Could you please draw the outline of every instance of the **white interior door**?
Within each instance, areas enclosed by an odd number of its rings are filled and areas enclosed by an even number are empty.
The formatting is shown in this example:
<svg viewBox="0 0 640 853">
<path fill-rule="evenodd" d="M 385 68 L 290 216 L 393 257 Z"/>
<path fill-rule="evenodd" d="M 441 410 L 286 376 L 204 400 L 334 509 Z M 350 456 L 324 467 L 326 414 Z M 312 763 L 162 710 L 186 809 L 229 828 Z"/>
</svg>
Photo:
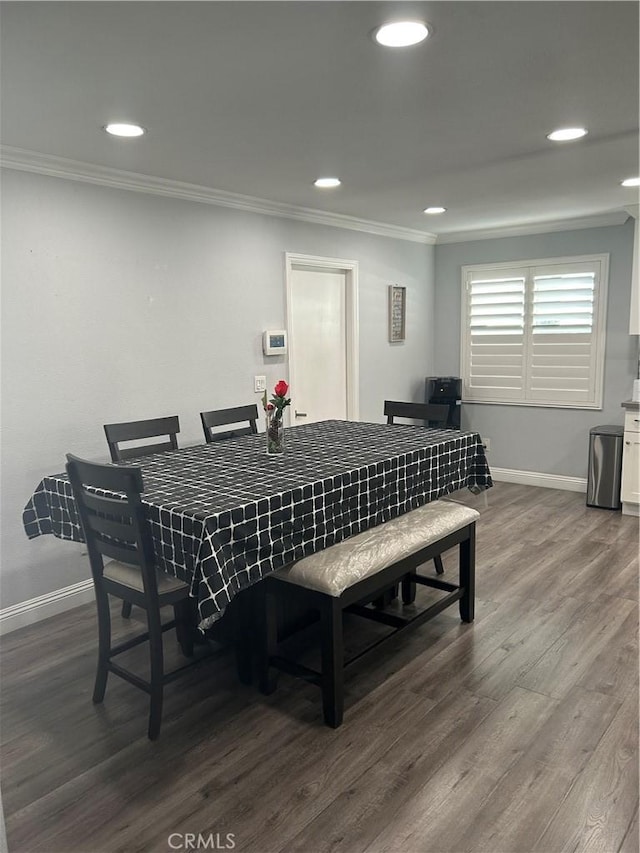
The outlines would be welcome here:
<svg viewBox="0 0 640 853">
<path fill-rule="evenodd" d="M 291 408 L 291 424 L 296 425 L 330 419 L 355 419 L 357 403 L 354 392 L 357 383 L 354 346 L 355 282 L 353 271 L 337 266 L 321 266 L 323 259 L 294 262 L 289 255 L 287 301 L 289 333 L 289 361 L 292 403 Z M 331 261 L 334 265 L 341 262 Z"/>
</svg>

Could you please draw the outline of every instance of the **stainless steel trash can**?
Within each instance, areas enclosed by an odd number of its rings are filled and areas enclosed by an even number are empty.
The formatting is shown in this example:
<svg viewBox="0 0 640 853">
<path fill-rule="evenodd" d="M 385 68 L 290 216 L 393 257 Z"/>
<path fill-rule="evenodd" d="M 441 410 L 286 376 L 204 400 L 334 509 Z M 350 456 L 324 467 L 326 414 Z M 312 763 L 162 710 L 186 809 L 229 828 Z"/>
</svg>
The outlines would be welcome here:
<svg viewBox="0 0 640 853">
<path fill-rule="evenodd" d="M 615 509 L 619 509 L 621 505 L 620 497 L 623 441 L 623 426 L 613 425 L 601 425 L 590 429 L 587 493 L 586 505 L 592 507 Z"/>
</svg>

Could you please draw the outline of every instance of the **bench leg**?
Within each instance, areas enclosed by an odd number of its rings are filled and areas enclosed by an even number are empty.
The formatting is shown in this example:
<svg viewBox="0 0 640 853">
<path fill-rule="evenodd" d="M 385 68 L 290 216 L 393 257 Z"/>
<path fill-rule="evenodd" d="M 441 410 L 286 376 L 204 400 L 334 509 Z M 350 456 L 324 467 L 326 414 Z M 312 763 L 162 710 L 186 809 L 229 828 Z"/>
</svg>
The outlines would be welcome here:
<svg viewBox="0 0 640 853">
<path fill-rule="evenodd" d="M 415 602 L 416 594 L 416 583 L 411 581 L 410 575 L 403 577 L 401 584 L 402 590 L 402 600 L 405 605 L 411 604 Z M 440 575 L 444 573 L 444 569 L 442 557 L 441 555 L 436 555 L 433 559 L 436 573 Z"/>
<path fill-rule="evenodd" d="M 253 592 L 256 609 L 258 642 L 258 666 L 259 688 L 264 695 L 268 695 L 274 692 L 277 686 L 277 671 L 269 666 L 270 657 L 275 655 L 277 650 L 277 613 L 275 605 L 275 598 L 268 593 L 269 582 L 262 580 L 254 586 Z"/>
<path fill-rule="evenodd" d="M 406 575 L 401 579 L 402 600 L 405 605 L 411 604 L 415 601 L 416 595 L 416 583 L 411 580 L 411 575 Z"/>
<path fill-rule="evenodd" d="M 376 609 L 383 609 L 391 604 L 398 596 L 398 584 L 394 584 L 394 585 L 385 590 L 381 595 L 374 599 L 372 603 Z"/>
<path fill-rule="evenodd" d="M 475 585 L 475 522 L 469 526 L 469 538 L 461 543 L 459 549 L 460 571 L 460 586 L 464 589 L 464 593 L 459 602 L 460 616 L 463 622 L 471 623 L 474 619 Z"/>
<path fill-rule="evenodd" d="M 342 610 L 337 600 L 332 598 L 323 605 L 321 612 L 321 626 L 322 690 L 324 721 L 329 727 L 336 728 L 340 726 L 343 718 L 344 700 L 344 662 Z"/>
</svg>

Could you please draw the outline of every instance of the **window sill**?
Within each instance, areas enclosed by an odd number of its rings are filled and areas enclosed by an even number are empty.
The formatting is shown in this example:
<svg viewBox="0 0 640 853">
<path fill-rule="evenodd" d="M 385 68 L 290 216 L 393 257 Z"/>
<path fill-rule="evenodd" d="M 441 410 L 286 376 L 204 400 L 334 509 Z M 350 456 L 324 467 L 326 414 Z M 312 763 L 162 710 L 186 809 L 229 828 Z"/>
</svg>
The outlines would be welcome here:
<svg viewBox="0 0 640 853">
<path fill-rule="evenodd" d="M 545 408 L 558 408 L 572 410 L 603 411 L 603 404 L 598 404 L 591 405 L 585 404 L 575 404 L 555 402 L 540 402 L 518 401 L 496 401 L 467 399 L 463 398 L 461 402 L 465 405 L 486 405 L 509 406 Z"/>
</svg>

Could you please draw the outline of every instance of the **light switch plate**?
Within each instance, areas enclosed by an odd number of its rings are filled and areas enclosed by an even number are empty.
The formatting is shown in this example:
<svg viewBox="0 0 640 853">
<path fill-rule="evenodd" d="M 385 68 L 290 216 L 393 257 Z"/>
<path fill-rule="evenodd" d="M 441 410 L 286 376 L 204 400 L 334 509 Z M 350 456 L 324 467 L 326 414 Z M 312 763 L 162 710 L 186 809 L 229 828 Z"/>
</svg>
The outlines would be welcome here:
<svg viewBox="0 0 640 853">
<path fill-rule="evenodd" d="M 254 389 L 255 393 L 262 393 L 266 391 L 266 376 L 254 376 Z"/>
</svg>

